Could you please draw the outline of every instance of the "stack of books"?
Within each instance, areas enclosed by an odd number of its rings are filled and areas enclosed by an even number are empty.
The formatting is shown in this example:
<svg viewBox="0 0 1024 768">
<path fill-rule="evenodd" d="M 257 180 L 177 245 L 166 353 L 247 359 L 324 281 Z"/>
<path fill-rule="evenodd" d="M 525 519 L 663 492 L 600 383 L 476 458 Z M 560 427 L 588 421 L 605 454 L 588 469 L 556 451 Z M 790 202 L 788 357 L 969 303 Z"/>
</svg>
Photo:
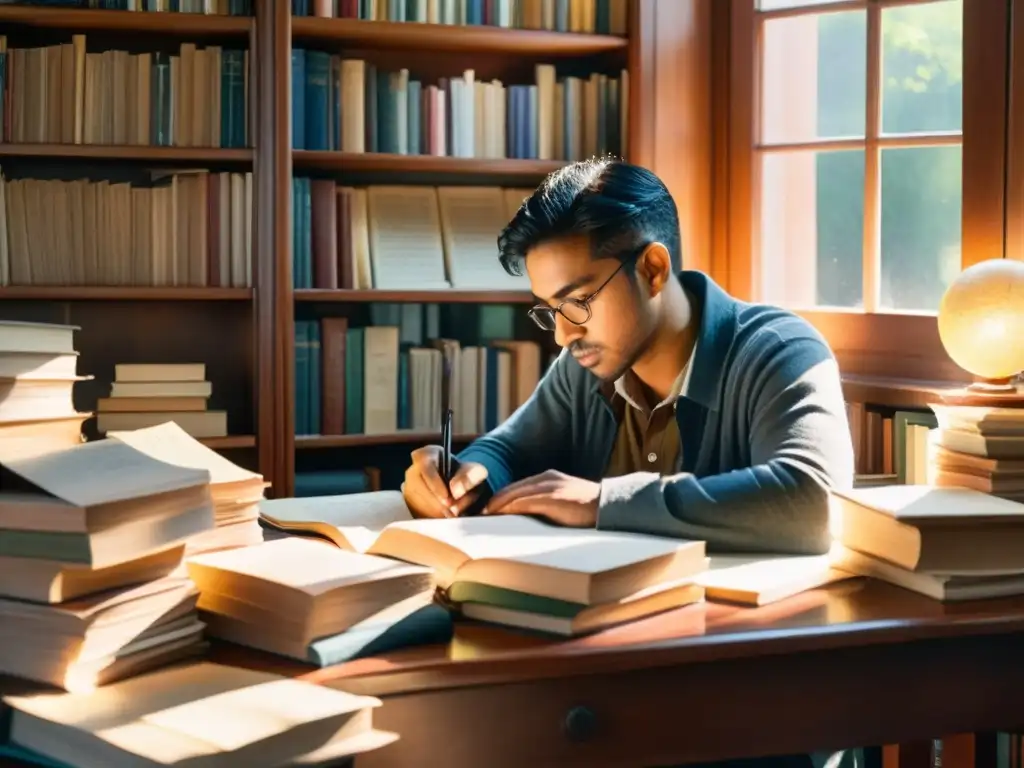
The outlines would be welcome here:
<svg viewBox="0 0 1024 768">
<path fill-rule="evenodd" d="M 930 485 L 947 487 L 965 487 L 1011 500 L 1024 502 L 1024 408 L 1007 408 L 932 404 L 938 426 L 928 434 L 927 479 Z"/>
<path fill-rule="evenodd" d="M 28 764 L 88 768 L 185 765 L 222 766 L 280 766 L 352 764 L 346 758 L 383 747 L 397 740 L 397 734 L 374 729 L 373 714 L 382 701 L 272 674 L 203 662 L 163 669 L 82 694 L 49 692 L 5 697 L 4 702 L 10 710 L 10 744 L 3 744 L 0 753 Z"/>
<path fill-rule="evenodd" d="M 182 569 L 184 541 L 214 526 L 208 471 L 175 466 L 153 458 L 118 440 L 100 440 L 30 458 L 5 458 L 0 476 L 0 672 L 76 691 L 85 690 L 203 651 L 202 626 L 196 611 L 197 590 Z"/>
<path fill-rule="evenodd" d="M 209 472 L 210 490 L 214 511 L 215 527 L 190 538 L 186 544 L 185 558 L 205 552 L 255 545 L 263 542 L 263 530 L 259 523 L 259 504 L 268 485 L 261 475 L 238 466 L 190 436 L 174 422 L 168 422 L 157 426 L 133 431 L 108 433 L 108 438 L 119 441 L 156 460 L 179 467 Z"/>
<path fill-rule="evenodd" d="M 472 619 L 566 636 L 581 635 L 704 600 L 704 589 L 696 580 L 708 567 L 704 542 L 553 526 L 533 517 L 514 515 L 504 516 L 413 520 L 399 492 L 385 491 L 329 497 L 270 500 L 261 505 L 263 523 L 289 533 L 324 539 L 343 549 L 427 566 L 433 570 L 442 604 Z"/>
<path fill-rule="evenodd" d="M 73 392 L 76 382 L 89 378 L 77 375 L 78 354 L 74 347 L 75 326 L 7 321 L 0 321 L 0 457 L 28 457 L 73 446 L 82 442 L 82 423 L 92 414 L 76 412 L 73 400 Z"/>
<path fill-rule="evenodd" d="M 350 552 L 316 541 L 292 537 L 268 542 L 260 546 L 201 555 L 188 561 L 188 572 L 200 591 L 199 607 L 208 635 L 320 666 L 328 666 L 371 653 L 378 653 L 404 646 L 447 641 L 452 633 L 451 617 L 442 607 L 432 604 L 436 585 L 431 569 L 390 559 Z"/>
<path fill-rule="evenodd" d="M 833 535 L 836 541 L 832 558 L 833 566 L 853 574 L 876 578 L 941 601 L 966 600 L 1024 594 L 1024 504 L 965 488 L 938 488 L 922 485 L 889 485 L 834 493 Z"/>
<path fill-rule="evenodd" d="M 184 364 L 119 364 L 115 366 L 115 379 L 111 386 L 110 397 L 99 399 L 97 406 L 97 428 L 100 433 L 140 429 L 173 421 L 191 436 L 198 438 L 222 437 L 227 435 L 227 415 L 225 411 L 208 410 L 207 406 L 213 387 L 206 377 L 205 365 L 201 363 Z"/>
</svg>

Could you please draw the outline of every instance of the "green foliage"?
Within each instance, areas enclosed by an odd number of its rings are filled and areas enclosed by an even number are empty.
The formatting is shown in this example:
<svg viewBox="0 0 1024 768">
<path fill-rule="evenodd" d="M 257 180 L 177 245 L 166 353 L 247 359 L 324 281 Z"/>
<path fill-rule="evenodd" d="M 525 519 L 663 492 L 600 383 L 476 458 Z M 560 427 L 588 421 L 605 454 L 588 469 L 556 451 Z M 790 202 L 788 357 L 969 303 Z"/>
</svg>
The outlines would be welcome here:
<svg viewBox="0 0 1024 768">
<path fill-rule="evenodd" d="M 882 215 L 882 306 L 936 311 L 943 291 L 960 269 L 961 150 L 959 146 L 883 150 L 881 173 Z M 944 0 L 884 9 L 882 29 L 882 134 L 959 131 L 962 124 L 962 0 Z M 863 152 L 820 153 L 817 166 L 818 258 L 818 299 L 820 304 L 840 306 L 862 305 L 863 195 Z M 818 135 L 822 138 L 863 134 L 865 109 L 866 27 L 864 12 L 840 12 L 819 16 Z"/>
</svg>

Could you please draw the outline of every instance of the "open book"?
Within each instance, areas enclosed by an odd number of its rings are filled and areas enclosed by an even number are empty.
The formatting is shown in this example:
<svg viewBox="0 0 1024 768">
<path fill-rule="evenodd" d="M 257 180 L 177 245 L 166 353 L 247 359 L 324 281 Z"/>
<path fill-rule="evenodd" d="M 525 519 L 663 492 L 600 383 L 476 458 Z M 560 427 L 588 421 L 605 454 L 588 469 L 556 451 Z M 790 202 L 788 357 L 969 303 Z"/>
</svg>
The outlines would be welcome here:
<svg viewBox="0 0 1024 768">
<path fill-rule="evenodd" d="M 261 503 L 261 518 L 269 525 L 292 533 L 321 536 L 348 550 L 394 558 L 434 568 L 437 582 L 444 588 L 456 582 L 471 582 L 586 605 L 616 601 L 651 586 L 691 578 L 706 567 L 704 543 L 634 534 L 557 527 L 530 516 L 510 515 L 506 516 L 413 520 L 400 493 L 393 491 L 326 497 L 270 500 Z"/>
</svg>

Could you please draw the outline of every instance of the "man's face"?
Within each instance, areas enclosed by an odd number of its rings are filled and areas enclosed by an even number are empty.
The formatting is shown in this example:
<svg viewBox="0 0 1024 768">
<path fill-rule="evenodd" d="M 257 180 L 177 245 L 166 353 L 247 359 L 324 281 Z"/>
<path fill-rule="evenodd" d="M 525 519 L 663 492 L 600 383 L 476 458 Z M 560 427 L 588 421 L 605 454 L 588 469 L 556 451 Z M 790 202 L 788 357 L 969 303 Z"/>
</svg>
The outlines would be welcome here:
<svg viewBox="0 0 1024 768">
<path fill-rule="evenodd" d="M 530 250 L 525 261 L 532 291 L 542 303 L 554 308 L 567 298 L 584 300 L 600 288 L 599 292 L 590 302 L 591 318 L 583 325 L 574 325 L 559 313 L 555 313 L 555 340 L 559 346 L 568 348 L 579 363 L 602 380 L 614 380 L 630 368 L 643 352 L 655 326 L 654 313 L 636 281 L 630 278 L 628 265 L 619 271 L 621 261 L 613 258 L 593 260 L 586 238 L 572 238 L 545 242 Z"/>
</svg>

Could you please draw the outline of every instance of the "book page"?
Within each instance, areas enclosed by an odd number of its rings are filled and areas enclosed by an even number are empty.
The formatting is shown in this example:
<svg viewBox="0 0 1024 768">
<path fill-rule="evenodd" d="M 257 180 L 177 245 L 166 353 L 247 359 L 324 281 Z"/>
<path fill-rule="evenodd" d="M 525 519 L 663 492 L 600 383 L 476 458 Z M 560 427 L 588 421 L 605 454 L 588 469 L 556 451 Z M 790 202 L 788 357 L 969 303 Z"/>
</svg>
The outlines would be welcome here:
<svg viewBox="0 0 1024 768">
<path fill-rule="evenodd" d="M 329 496 L 260 500 L 260 514 L 272 523 L 281 522 L 300 528 L 305 524 L 321 523 L 336 527 L 348 541 L 355 551 L 364 552 L 373 544 L 385 527 L 392 523 L 411 520 L 411 514 L 400 492 L 394 491 L 374 492 Z"/>
<path fill-rule="evenodd" d="M 838 497 L 848 499 L 867 508 L 890 516 L 909 525 L 940 524 L 968 527 L 978 524 L 995 522 L 1024 524 L 1024 504 L 1001 498 L 967 488 L 941 487 L 937 488 L 924 485 L 888 485 L 833 493 Z M 843 515 L 851 514 L 849 510 L 843 509 Z"/>
<path fill-rule="evenodd" d="M 764 553 L 747 554 L 711 555 L 708 570 L 698 575 L 694 581 L 706 588 L 708 599 L 723 598 L 756 605 L 780 599 L 851 577 L 851 575 L 835 568 L 830 554 L 805 556 L 801 555 L 772 555 Z"/>
<path fill-rule="evenodd" d="M 507 213 L 508 204 L 501 189 L 490 187 L 439 187 L 437 191 L 445 253 L 445 261 L 453 288 L 469 290 L 529 290 L 529 280 L 526 275 L 512 276 L 503 269 L 498 259 L 497 236 L 509 220 Z"/>
<path fill-rule="evenodd" d="M 324 594 L 342 586 L 400 577 L 416 573 L 429 574 L 429 569 L 419 566 L 410 565 L 385 558 L 345 551 L 327 543 L 296 537 L 291 537 L 268 542 L 255 546 L 245 547 L 198 555 L 190 559 L 188 565 L 190 575 L 200 589 L 214 581 L 224 586 L 231 582 L 224 572 L 242 574 L 295 589 L 312 596 Z"/>
<path fill-rule="evenodd" d="M 367 188 L 369 235 L 374 289 L 447 290 L 450 286 L 445 273 L 441 228 L 435 189 L 431 187 L 375 186 Z"/>
<path fill-rule="evenodd" d="M 205 470 L 210 473 L 212 484 L 222 484 L 262 479 L 261 475 L 244 469 L 229 461 L 188 434 L 176 423 L 169 422 L 156 426 L 130 431 L 112 431 L 107 433 L 108 438 L 120 441 L 157 460 L 181 467 Z"/>
<path fill-rule="evenodd" d="M 120 501 L 145 498 L 161 493 L 179 490 L 209 483 L 211 474 L 206 470 L 176 466 L 156 459 L 120 441 L 106 439 L 87 443 L 64 450 L 24 459 L 9 458 L 4 462 L 7 469 L 48 493 L 82 508 Z"/>
<path fill-rule="evenodd" d="M 322 686 L 267 673 L 203 662 L 184 666 L 175 666 L 107 685 L 87 694 L 52 693 L 4 698 L 9 706 L 47 723 L 78 731 L 157 764 L 174 764 L 203 756 L 237 750 L 265 739 L 272 752 L 280 752 L 283 745 L 276 740 L 304 724 L 328 720 L 379 706 L 379 699 L 345 693 Z M 59 728 L 32 728 L 40 738 L 46 729 L 51 739 L 62 741 Z M 18 714 L 13 715 L 12 738 L 18 738 Z M 70 745 L 81 739 L 65 739 Z"/>
<path fill-rule="evenodd" d="M 406 530 L 444 543 L 460 551 L 472 560 L 491 559 L 528 564 L 586 574 L 593 574 L 630 565 L 672 553 L 684 547 L 704 544 L 684 540 L 624 533 L 560 527 L 548 524 L 534 517 L 519 515 L 444 519 L 425 519 L 394 523 L 391 528 Z"/>
</svg>

